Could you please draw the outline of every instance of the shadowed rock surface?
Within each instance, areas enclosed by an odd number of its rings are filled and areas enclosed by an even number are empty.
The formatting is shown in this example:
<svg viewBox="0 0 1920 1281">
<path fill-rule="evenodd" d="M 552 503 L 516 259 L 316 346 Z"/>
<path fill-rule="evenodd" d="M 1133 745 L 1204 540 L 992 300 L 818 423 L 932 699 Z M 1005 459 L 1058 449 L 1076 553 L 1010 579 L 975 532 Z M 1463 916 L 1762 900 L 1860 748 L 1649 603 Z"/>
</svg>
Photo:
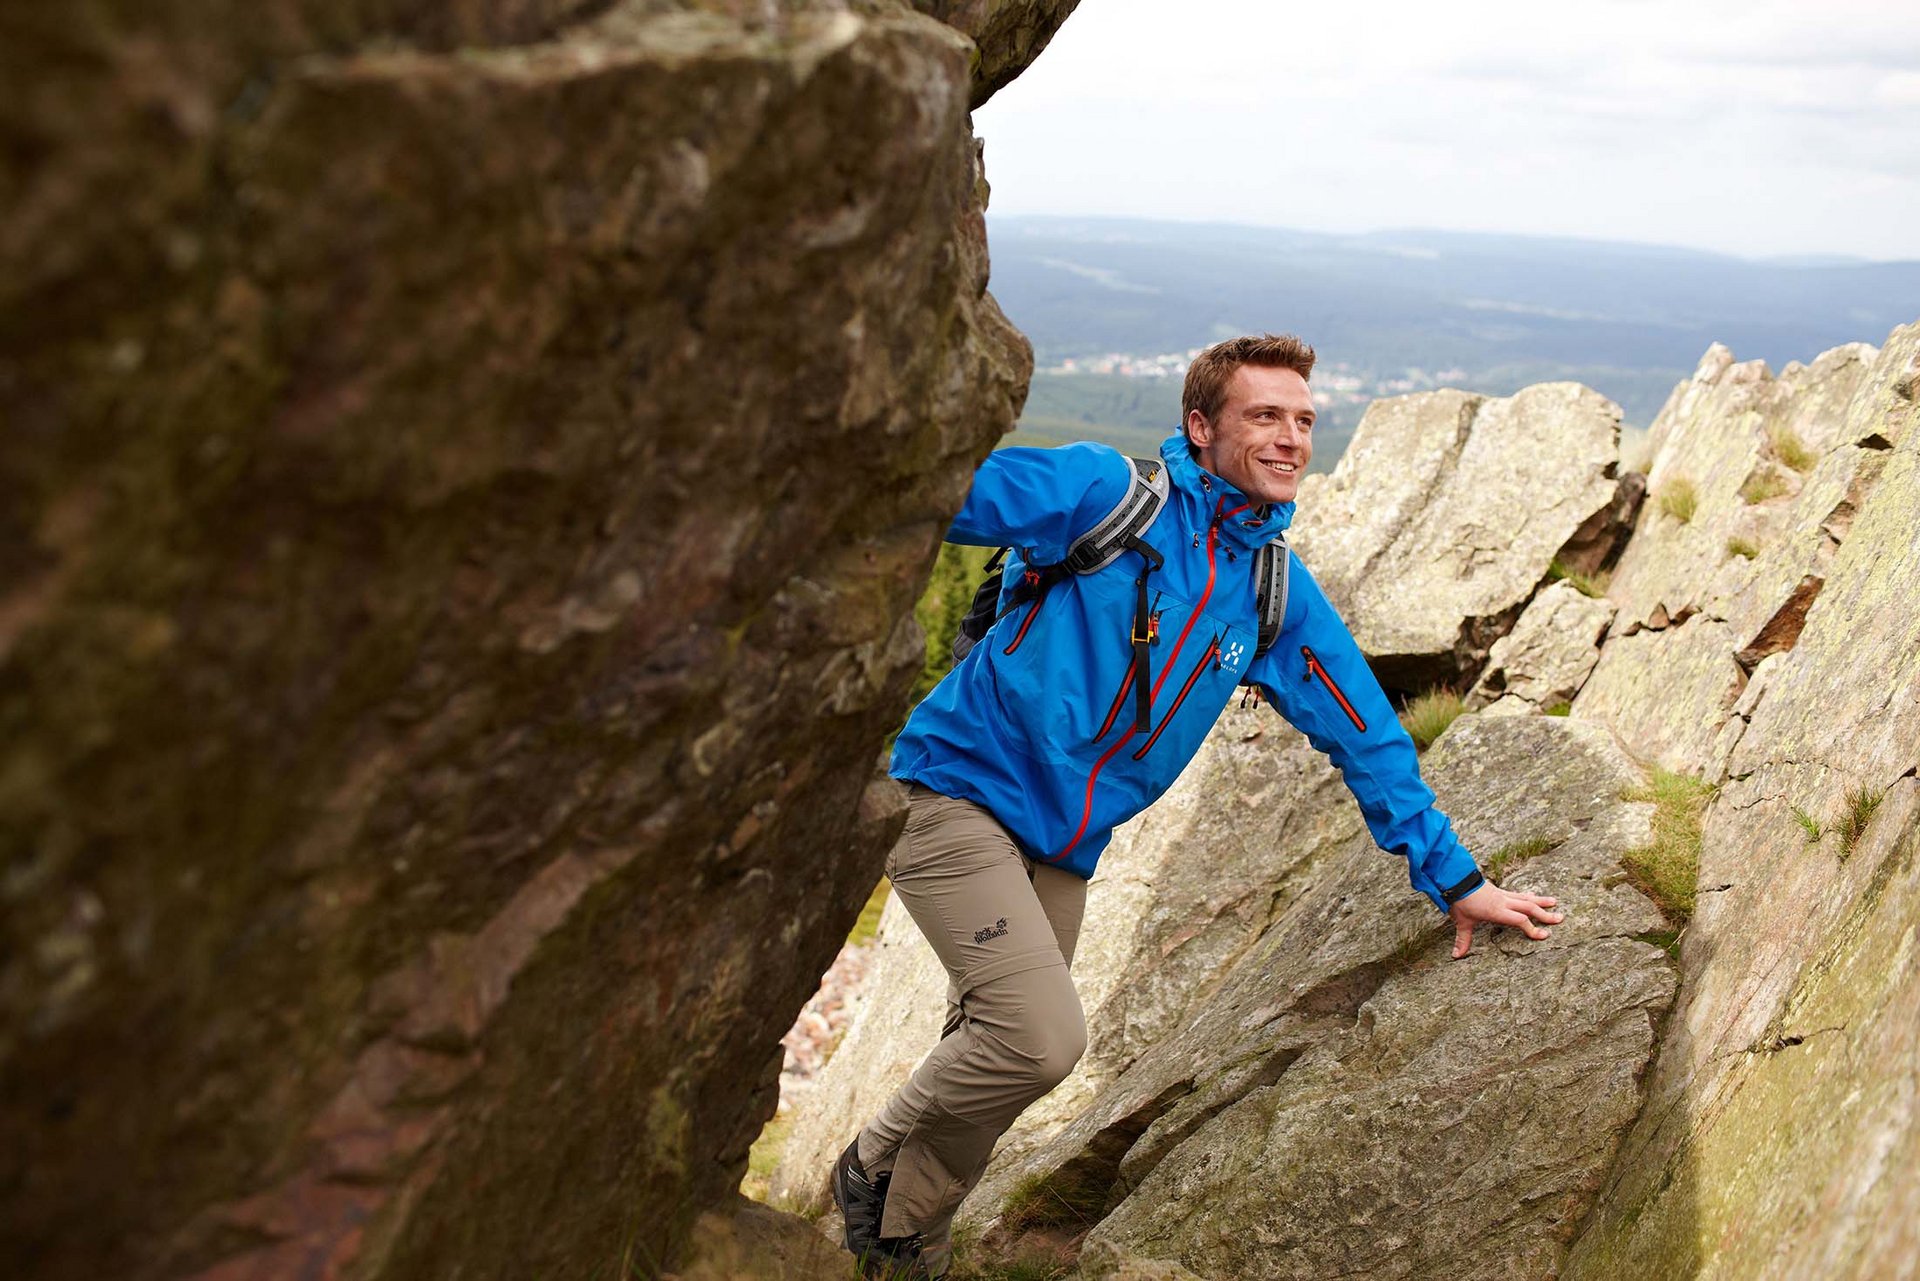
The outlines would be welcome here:
<svg viewBox="0 0 1920 1281">
<path fill-rule="evenodd" d="M 724 1207 L 771 1100 L 779 1037 L 856 913 L 903 811 L 872 765 L 922 657 L 910 606 L 975 463 L 1015 419 L 1031 360 L 985 291 L 984 188 L 966 112 L 1040 49 L 1071 3 L 931 5 L 984 44 L 901 3 L 226 5 L 43 7 L 7 19 L 0 257 L 0 731 L 0 1253 L 34 1277 L 573 1276 L 671 1264 L 703 1208 Z"/>
<path fill-rule="evenodd" d="M 1590 572 L 1609 559 L 1631 513 L 1616 506 L 1620 410 L 1595 392 L 1574 383 L 1533 386 L 1505 399 L 1445 391 L 1375 401 L 1333 473 L 1303 480 L 1292 540 L 1390 689 L 1417 691 L 1436 684 L 1471 682 L 1495 639 L 1505 634 L 1559 556 L 1574 570 Z"/>
</svg>

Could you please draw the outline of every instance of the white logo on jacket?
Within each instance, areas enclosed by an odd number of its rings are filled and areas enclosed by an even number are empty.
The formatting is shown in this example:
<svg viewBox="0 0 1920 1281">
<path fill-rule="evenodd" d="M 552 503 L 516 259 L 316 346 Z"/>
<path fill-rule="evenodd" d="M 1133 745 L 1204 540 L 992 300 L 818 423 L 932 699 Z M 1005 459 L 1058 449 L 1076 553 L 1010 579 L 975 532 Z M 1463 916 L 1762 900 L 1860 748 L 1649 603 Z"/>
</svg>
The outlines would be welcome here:
<svg viewBox="0 0 1920 1281">
<path fill-rule="evenodd" d="M 1244 645 L 1238 641 L 1234 641 L 1220 654 L 1220 661 L 1224 667 L 1237 672 L 1244 654 Z"/>
</svg>

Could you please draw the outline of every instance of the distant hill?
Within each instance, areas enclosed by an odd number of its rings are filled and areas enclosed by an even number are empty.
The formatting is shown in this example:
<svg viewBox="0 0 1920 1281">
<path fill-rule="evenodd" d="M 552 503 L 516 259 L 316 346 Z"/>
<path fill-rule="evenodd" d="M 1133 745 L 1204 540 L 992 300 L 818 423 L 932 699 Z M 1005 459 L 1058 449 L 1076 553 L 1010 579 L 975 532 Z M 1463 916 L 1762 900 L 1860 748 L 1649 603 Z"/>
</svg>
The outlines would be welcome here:
<svg viewBox="0 0 1920 1281">
<path fill-rule="evenodd" d="M 1534 382 L 1574 378 L 1619 402 L 1629 424 L 1645 425 L 1711 342 L 1724 342 L 1742 359 L 1762 357 L 1776 368 L 1852 340 L 1881 341 L 1892 327 L 1920 315 L 1920 262 L 1878 263 L 1823 259 L 1757 261 L 1674 248 L 1566 239 L 1413 231 L 1348 236 L 1230 225 L 1091 218 L 991 217 L 992 289 L 1009 316 L 1035 343 L 1038 371 L 1020 434 L 1027 439 L 1101 438 L 1133 450 L 1170 432 L 1178 421 L 1179 380 L 1089 371 L 1108 354 L 1144 359 L 1187 351 L 1233 334 L 1266 330 L 1299 332 L 1317 347 L 1329 387 L 1337 371 L 1353 389 L 1328 406 L 1314 470 L 1332 464 L 1365 403 L 1375 396 L 1445 384 L 1502 395 Z"/>
</svg>

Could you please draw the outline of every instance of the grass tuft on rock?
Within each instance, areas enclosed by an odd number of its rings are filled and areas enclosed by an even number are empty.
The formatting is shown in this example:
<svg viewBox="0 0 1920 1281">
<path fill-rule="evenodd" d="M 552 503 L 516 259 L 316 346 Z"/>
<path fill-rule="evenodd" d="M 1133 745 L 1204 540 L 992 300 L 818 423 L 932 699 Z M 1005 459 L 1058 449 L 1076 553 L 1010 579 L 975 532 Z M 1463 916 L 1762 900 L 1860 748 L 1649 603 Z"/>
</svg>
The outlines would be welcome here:
<svg viewBox="0 0 1920 1281">
<path fill-rule="evenodd" d="M 1650 897 L 1675 924 L 1683 924 L 1690 919 L 1695 907 L 1703 812 L 1714 788 L 1702 780 L 1654 766 L 1647 785 L 1627 791 L 1622 799 L 1654 803 L 1653 838 L 1649 844 L 1627 851 L 1621 859 L 1635 886 Z"/>
<path fill-rule="evenodd" d="M 1769 430 L 1769 442 L 1774 454 L 1781 462 L 1792 470 L 1803 474 L 1811 470 L 1818 460 L 1818 456 L 1786 423 L 1776 423 Z"/>
<path fill-rule="evenodd" d="M 883 876 L 870 894 L 846 940 L 848 946 L 857 946 L 871 942 L 876 935 L 882 913 L 890 892 L 890 883 Z"/>
<path fill-rule="evenodd" d="M 1548 706 L 1544 710 L 1545 715 L 1555 717 L 1566 717 L 1570 716 L 1572 703 L 1568 701 L 1560 701 Z"/>
<path fill-rule="evenodd" d="M 1482 876 L 1498 885 L 1507 871 L 1550 850 L 1554 843 L 1548 838 L 1538 836 L 1504 845 L 1485 860 L 1481 866 Z"/>
<path fill-rule="evenodd" d="M 1110 1188 L 1086 1177 L 1075 1178 L 1069 1170 L 1064 1169 L 1050 1173 L 1033 1173 L 1015 1182 L 1001 1209 L 1000 1220 L 1002 1227 L 1015 1234 L 1037 1227 L 1089 1227 L 1100 1219 Z"/>
<path fill-rule="evenodd" d="M 1735 536 L 1728 539 L 1725 546 L 1726 552 L 1729 557 L 1739 557 L 1747 559 L 1754 559 L 1760 552 L 1758 546 L 1750 540 Z"/>
<path fill-rule="evenodd" d="M 1400 714 L 1399 719 L 1419 751 L 1425 751 L 1465 710 L 1462 697 L 1453 691 L 1442 688 L 1429 691 L 1413 699 Z"/>
<path fill-rule="evenodd" d="M 996 1255 L 983 1244 L 977 1227 L 954 1228 L 952 1262 L 945 1281 L 1063 1281 L 1078 1274 L 1073 1265 L 1057 1254 L 1044 1250 L 1022 1252 L 1009 1258 Z"/>
<path fill-rule="evenodd" d="M 1696 512 L 1698 503 L 1698 492 L 1693 480 L 1684 476 L 1677 476 L 1664 483 L 1657 499 L 1659 511 L 1683 524 L 1690 522 Z"/>
<path fill-rule="evenodd" d="M 1754 505 L 1768 501 L 1787 492 L 1788 486 L 1786 480 L 1775 471 L 1770 469 L 1753 472 L 1741 486 L 1738 494 L 1744 503 Z"/>
<path fill-rule="evenodd" d="M 1839 835 L 1839 857 L 1844 860 L 1851 855 L 1885 797 L 1885 790 L 1858 786 L 1847 788 L 1844 794 L 1841 813 L 1831 826 Z"/>
<path fill-rule="evenodd" d="M 1809 813 L 1797 806 L 1791 806 L 1791 814 L 1803 831 L 1808 845 L 1818 844 L 1824 834 L 1823 825 Z"/>
<path fill-rule="evenodd" d="M 1603 598 L 1610 583 L 1611 573 L 1603 570 L 1592 574 L 1582 573 L 1571 568 L 1556 557 L 1550 563 L 1547 574 L 1548 581 L 1566 581 L 1583 595 L 1592 598 Z"/>
</svg>

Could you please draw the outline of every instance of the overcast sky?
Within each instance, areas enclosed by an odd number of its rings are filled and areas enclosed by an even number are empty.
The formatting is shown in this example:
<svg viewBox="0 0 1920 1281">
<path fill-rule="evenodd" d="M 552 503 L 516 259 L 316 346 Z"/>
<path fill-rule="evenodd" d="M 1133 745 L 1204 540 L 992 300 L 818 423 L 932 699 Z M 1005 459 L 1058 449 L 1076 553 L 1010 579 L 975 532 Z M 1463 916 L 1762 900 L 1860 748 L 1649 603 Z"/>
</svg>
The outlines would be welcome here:
<svg viewBox="0 0 1920 1281">
<path fill-rule="evenodd" d="M 977 113 L 996 213 L 1108 214 L 1217 220 L 1346 232 L 1412 227 L 1578 236 L 1693 246 L 1752 256 L 1826 254 L 1920 260 L 1920 3 L 1873 1 L 1590 0 L 1574 5 L 1507 2 L 1306 4 L 1275 0 L 1083 0 L 1036 64 Z"/>
</svg>

